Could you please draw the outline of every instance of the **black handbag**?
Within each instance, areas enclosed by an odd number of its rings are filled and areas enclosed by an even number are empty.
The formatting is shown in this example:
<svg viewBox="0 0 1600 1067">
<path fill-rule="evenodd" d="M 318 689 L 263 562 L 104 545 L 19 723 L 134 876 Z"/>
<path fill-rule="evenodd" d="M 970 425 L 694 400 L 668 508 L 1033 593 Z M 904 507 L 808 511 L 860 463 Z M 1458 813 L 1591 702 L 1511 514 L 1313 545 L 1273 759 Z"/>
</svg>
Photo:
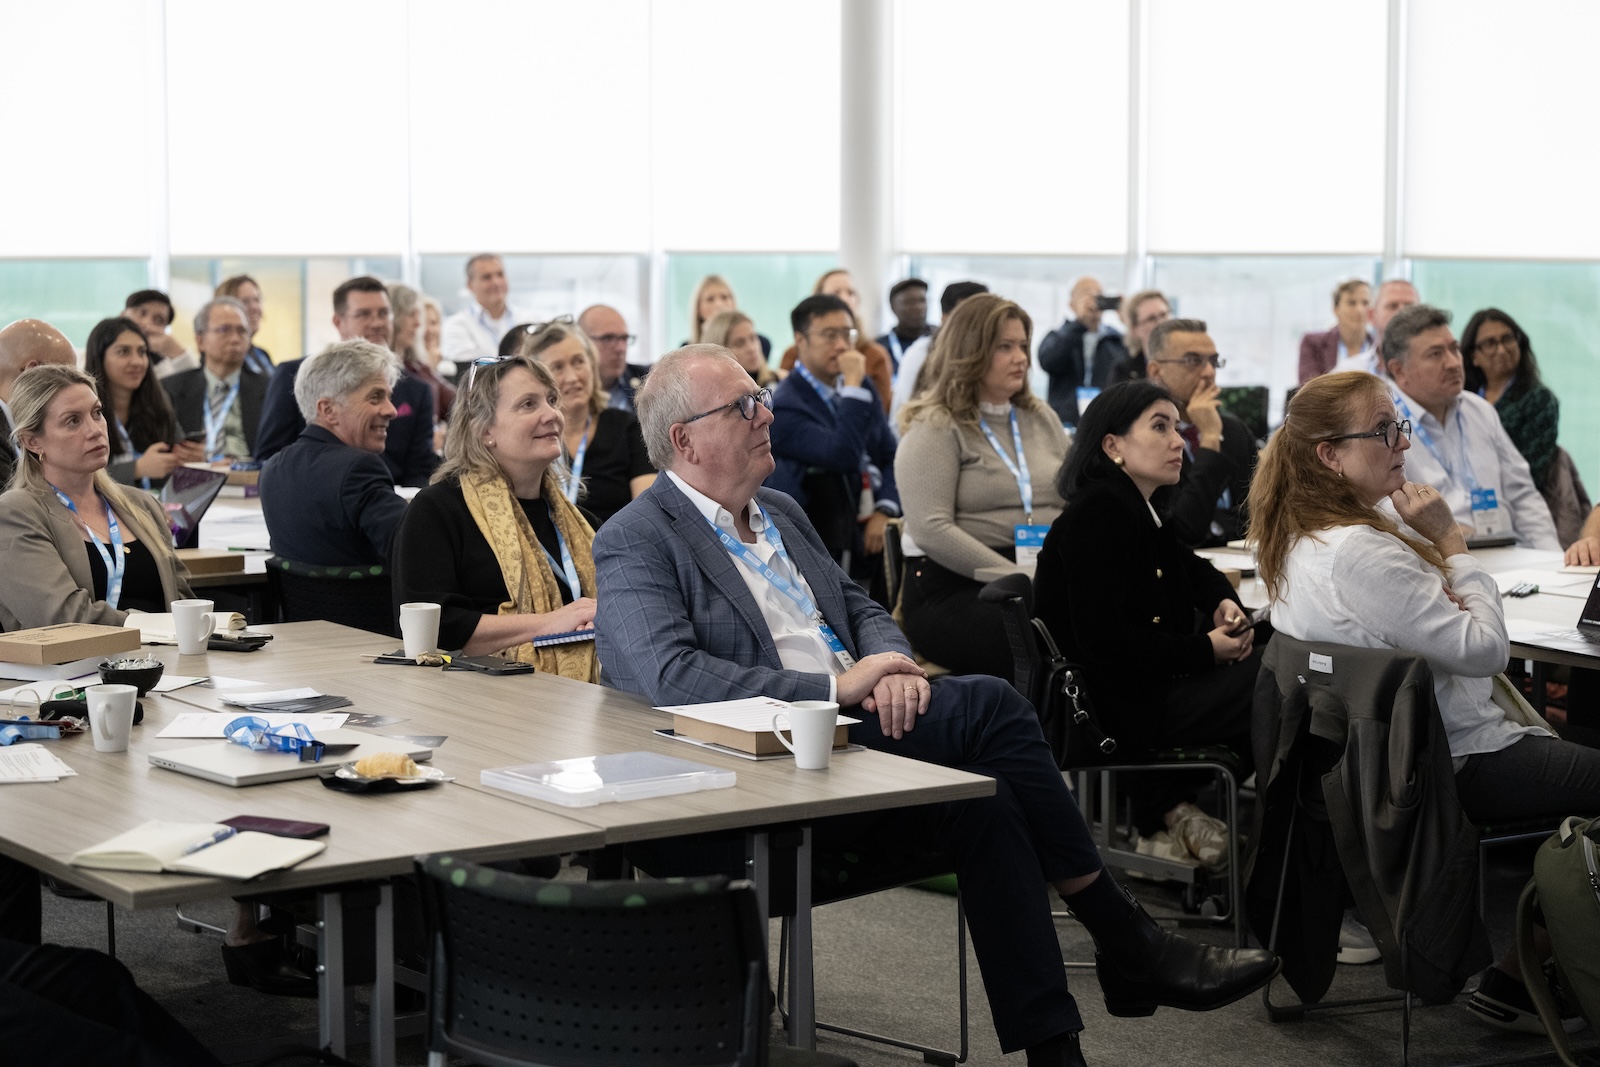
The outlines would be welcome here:
<svg viewBox="0 0 1600 1067">
<path fill-rule="evenodd" d="M 1082 666 L 1070 661 L 1062 654 L 1045 624 L 1037 618 L 1031 620 L 1041 653 L 1043 674 L 1038 691 L 1041 696 L 1038 711 L 1042 728 L 1059 768 L 1068 769 L 1108 762 L 1117 750 L 1117 741 L 1102 728 L 1087 689 Z"/>
</svg>

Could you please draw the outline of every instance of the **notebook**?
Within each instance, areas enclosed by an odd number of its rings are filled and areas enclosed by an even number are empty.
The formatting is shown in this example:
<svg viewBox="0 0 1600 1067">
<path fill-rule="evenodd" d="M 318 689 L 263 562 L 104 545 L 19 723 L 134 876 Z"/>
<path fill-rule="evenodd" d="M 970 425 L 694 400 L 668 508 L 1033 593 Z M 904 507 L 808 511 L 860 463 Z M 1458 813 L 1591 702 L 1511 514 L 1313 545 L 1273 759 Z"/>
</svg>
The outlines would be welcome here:
<svg viewBox="0 0 1600 1067">
<path fill-rule="evenodd" d="M 534 637 L 531 643 L 536 647 L 544 647 L 563 644 L 594 640 L 597 632 L 591 628 L 589 629 L 570 631 Z"/>
<path fill-rule="evenodd" d="M 326 842 L 284 837 L 252 831 L 237 832 L 225 824 L 148 821 L 138 827 L 73 855 L 69 863 L 83 868 L 153 872 L 168 871 L 244 880 L 267 872 L 291 867 L 325 850 Z"/>
<path fill-rule="evenodd" d="M 1600 657 L 1600 577 L 1596 577 L 1574 628 L 1565 630 L 1544 630 L 1525 624 L 1513 628 L 1510 636 L 1511 642 L 1574 653 L 1579 655 Z"/>
<path fill-rule="evenodd" d="M 212 741 L 197 745 L 149 753 L 149 762 L 156 766 L 232 786 L 240 787 L 315 776 L 343 765 L 353 764 L 363 757 L 381 752 L 402 752 L 418 762 L 431 759 L 432 748 L 364 731 L 345 728 L 322 731 L 315 736 L 329 746 L 350 746 L 327 752 L 320 762 L 300 761 L 293 755 L 273 750 L 257 751 L 230 741 Z"/>
</svg>

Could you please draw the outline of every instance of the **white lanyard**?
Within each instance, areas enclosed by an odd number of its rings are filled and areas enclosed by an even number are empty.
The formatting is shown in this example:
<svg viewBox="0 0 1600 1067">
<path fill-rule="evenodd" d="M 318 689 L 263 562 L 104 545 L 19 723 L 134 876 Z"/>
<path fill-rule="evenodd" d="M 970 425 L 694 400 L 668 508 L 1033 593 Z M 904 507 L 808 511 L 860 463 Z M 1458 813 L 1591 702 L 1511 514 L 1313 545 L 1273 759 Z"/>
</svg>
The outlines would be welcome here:
<svg viewBox="0 0 1600 1067">
<path fill-rule="evenodd" d="M 980 428 L 1003 463 L 1016 479 L 1027 524 L 1032 526 L 1033 510 L 1033 493 L 1030 474 L 1014 406 L 1010 412 L 1010 426 L 1016 457 L 1015 464 L 1006 454 L 984 419 L 980 417 Z"/>
<path fill-rule="evenodd" d="M 115 609 L 119 604 L 121 596 L 126 564 L 123 542 L 117 517 L 108 500 L 104 501 L 110 539 L 110 547 L 103 543 L 83 519 L 72 500 L 60 490 L 52 486 L 58 498 L 73 514 L 90 538 L 103 562 L 107 573 L 107 588 L 106 603 Z"/>
<path fill-rule="evenodd" d="M 213 410 L 208 389 L 203 410 L 206 435 L 206 450 L 208 458 L 213 461 L 225 458 L 222 453 L 224 428 L 227 418 L 239 394 L 240 381 L 236 380 L 230 390 L 226 401 L 219 410 Z"/>
<path fill-rule="evenodd" d="M 591 415 L 586 423 L 585 431 L 571 465 L 571 469 L 564 488 L 564 494 L 569 502 L 576 503 L 594 419 Z"/>
</svg>

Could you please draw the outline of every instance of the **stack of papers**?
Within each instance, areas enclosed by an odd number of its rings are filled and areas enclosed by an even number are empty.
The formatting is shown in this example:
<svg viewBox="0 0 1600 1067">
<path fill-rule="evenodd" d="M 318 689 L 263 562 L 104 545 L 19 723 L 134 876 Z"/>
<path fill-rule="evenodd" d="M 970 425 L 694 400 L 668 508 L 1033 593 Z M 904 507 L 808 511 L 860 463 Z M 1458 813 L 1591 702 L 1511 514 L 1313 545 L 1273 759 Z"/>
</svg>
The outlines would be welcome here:
<svg viewBox="0 0 1600 1067">
<path fill-rule="evenodd" d="M 62 777 L 73 776 L 77 773 L 51 751 L 42 745 L 31 743 L 19 743 L 0 749 L 0 783 L 55 782 Z"/>
<path fill-rule="evenodd" d="M 353 706 L 353 702 L 342 696 L 320 694 L 315 688 L 301 687 L 275 691 L 236 693 L 225 695 L 220 698 L 223 703 L 256 712 L 275 713 L 290 713 L 301 715 L 328 711 L 336 708 Z"/>
</svg>

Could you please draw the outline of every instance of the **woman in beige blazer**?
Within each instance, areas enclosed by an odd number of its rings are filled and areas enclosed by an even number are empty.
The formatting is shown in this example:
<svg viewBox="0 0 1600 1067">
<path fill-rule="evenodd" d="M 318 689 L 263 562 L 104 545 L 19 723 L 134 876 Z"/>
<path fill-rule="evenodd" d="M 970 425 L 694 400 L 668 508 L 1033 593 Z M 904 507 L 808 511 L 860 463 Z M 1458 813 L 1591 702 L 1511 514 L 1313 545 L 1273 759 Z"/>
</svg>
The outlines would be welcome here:
<svg viewBox="0 0 1600 1067">
<path fill-rule="evenodd" d="M 104 471 L 109 457 L 109 433 L 93 379 L 72 367 L 46 364 L 26 371 L 16 380 L 11 401 L 15 440 L 21 457 L 7 492 L 0 496 L 0 557 L 7 561 L 0 578 L 0 627 L 7 631 L 69 622 L 121 625 L 130 610 L 166 612 L 173 600 L 191 596 L 186 571 L 173 549 L 165 515 L 159 503 L 147 493 L 118 486 Z"/>
</svg>

